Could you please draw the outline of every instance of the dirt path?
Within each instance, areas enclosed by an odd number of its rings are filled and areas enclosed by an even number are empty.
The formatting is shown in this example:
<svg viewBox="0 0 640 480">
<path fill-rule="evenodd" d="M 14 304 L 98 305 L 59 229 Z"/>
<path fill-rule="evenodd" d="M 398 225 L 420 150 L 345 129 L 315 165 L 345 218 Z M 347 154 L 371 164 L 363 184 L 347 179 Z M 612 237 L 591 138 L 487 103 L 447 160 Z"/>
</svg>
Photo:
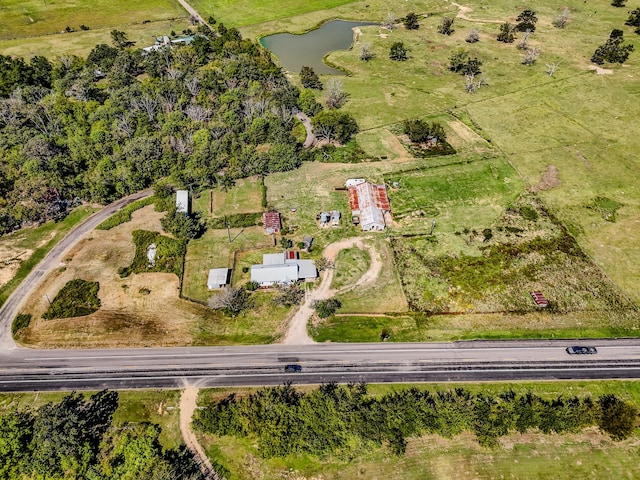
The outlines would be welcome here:
<svg viewBox="0 0 640 480">
<path fill-rule="evenodd" d="M 297 112 L 296 116 L 303 124 L 306 130 L 306 137 L 305 141 L 303 145 L 304 148 L 310 148 L 314 146 L 317 142 L 316 136 L 313 134 L 312 129 L 311 123 L 309 117 L 305 114 L 301 112 Z"/>
<path fill-rule="evenodd" d="M 200 467 L 205 479 L 216 480 L 222 480 L 222 477 L 217 474 L 190 427 L 193 415 L 196 408 L 199 388 L 194 386 L 188 386 L 183 391 L 180 400 L 179 411 L 180 409 L 180 430 L 187 448 L 191 451 Z"/>
<path fill-rule="evenodd" d="M 470 22 L 483 23 L 504 23 L 500 20 L 490 20 L 474 19 L 467 16 L 467 14 L 472 12 L 474 10 L 470 7 L 461 5 L 452 1 L 451 4 L 459 8 L 459 12 L 457 13 L 456 17 Z"/>
<path fill-rule="evenodd" d="M 213 30 L 213 29 L 191 5 L 184 0 L 177 0 L 180 4 L 190 15 L 194 19 L 198 22 L 209 27 L 209 28 Z"/>
<path fill-rule="evenodd" d="M 370 268 L 355 283 L 337 290 L 330 288 L 334 272 L 332 268 L 321 272 L 320 286 L 306 295 L 304 302 L 292 318 L 288 330 L 282 343 L 292 345 L 302 345 L 314 343 L 313 339 L 308 335 L 307 324 L 314 312 L 312 306 L 314 301 L 327 299 L 344 292 L 374 283 L 378 277 L 382 267 L 382 263 L 379 254 L 373 246 L 365 245 L 361 236 L 336 242 L 327 246 L 322 255 L 334 263 L 341 250 L 353 247 L 357 247 L 368 252 L 371 258 Z"/>
</svg>

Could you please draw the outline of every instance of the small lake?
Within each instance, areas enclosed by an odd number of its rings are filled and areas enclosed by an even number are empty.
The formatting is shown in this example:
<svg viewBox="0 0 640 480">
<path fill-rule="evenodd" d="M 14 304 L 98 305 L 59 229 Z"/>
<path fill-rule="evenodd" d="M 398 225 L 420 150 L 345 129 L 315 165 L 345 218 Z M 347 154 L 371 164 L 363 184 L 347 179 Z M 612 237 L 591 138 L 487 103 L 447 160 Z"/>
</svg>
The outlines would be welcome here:
<svg viewBox="0 0 640 480">
<path fill-rule="evenodd" d="M 376 25 L 375 23 L 335 20 L 326 23 L 320 28 L 301 35 L 296 35 L 288 33 L 283 33 L 266 36 L 260 39 L 260 44 L 277 56 L 284 68 L 293 73 L 299 73 L 303 65 L 312 67 L 317 74 L 344 75 L 342 71 L 329 67 L 323 63 L 323 58 L 327 53 L 338 50 L 348 50 L 353 42 L 353 33 L 352 28 L 360 26 Z"/>
</svg>

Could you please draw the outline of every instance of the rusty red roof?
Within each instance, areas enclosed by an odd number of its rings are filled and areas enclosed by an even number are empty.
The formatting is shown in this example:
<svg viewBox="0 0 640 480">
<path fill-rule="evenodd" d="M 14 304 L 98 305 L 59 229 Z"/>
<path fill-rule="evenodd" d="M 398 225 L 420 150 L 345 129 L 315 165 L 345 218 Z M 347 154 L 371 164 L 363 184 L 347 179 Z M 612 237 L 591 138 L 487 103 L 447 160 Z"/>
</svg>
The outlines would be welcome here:
<svg viewBox="0 0 640 480">
<path fill-rule="evenodd" d="M 270 212 L 263 212 L 263 225 L 266 230 L 272 229 L 273 231 L 277 232 L 281 229 L 281 225 L 280 214 L 277 212 L 274 211 Z"/>
<path fill-rule="evenodd" d="M 373 187 L 374 200 L 377 206 L 381 209 L 385 211 L 390 211 L 390 204 L 387 193 L 385 185 L 372 185 Z"/>
<path fill-rule="evenodd" d="M 348 189 L 349 198 L 350 210 L 353 211 L 358 211 L 360 207 L 359 206 L 359 202 L 358 197 L 357 190 L 355 186 L 349 186 Z"/>
</svg>

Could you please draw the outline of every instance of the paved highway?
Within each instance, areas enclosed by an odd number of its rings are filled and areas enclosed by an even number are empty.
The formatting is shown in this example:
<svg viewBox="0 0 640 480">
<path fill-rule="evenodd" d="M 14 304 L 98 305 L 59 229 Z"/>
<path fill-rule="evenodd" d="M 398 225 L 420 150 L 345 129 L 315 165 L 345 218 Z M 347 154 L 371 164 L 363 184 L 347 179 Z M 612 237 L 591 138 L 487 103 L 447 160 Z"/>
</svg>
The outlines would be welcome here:
<svg viewBox="0 0 640 480">
<path fill-rule="evenodd" d="M 421 382 L 579 379 L 600 378 L 640 378 L 640 342 L 634 339 L 579 342 L 553 341 L 462 342 L 434 344 L 319 344 L 296 347 L 279 345 L 236 347 L 205 347 L 158 349 L 84 350 L 38 350 L 16 349 L 0 355 L 0 391 L 22 391 L 119 388 L 179 388 L 189 384 L 205 387 L 216 386 L 275 385 L 288 381 L 298 384 L 314 384 L 331 381 L 344 382 Z M 568 355 L 564 349 L 570 343 L 597 345 L 598 355 Z M 302 373 L 284 374 L 284 366 L 291 363 L 301 364 Z"/>
<path fill-rule="evenodd" d="M 95 214 L 77 227 L 50 252 L 0 309 L 0 392 L 117 388 L 179 388 L 189 384 L 200 386 L 278 385 L 287 382 L 314 384 L 325 382 L 423 382 L 557 379 L 640 378 L 640 339 L 548 341 L 487 341 L 417 344 L 380 343 L 372 344 L 342 344 L 282 345 L 153 349 L 76 350 L 33 350 L 20 348 L 14 343 L 10 333 L 10 325 L 22 302 L 33 290 L 46 273 L 58 265 L 64 254 L 97 225 L 126 204 L 149 195 L 148 190 L 120 200 Z M 597 355 L 568 355 L 565 350 L 568 345 L 596 345 L 599 351 Z M 301 364 L 302 373 L 284 374 L 284 366 L 291 363 Z"/>
</svg>

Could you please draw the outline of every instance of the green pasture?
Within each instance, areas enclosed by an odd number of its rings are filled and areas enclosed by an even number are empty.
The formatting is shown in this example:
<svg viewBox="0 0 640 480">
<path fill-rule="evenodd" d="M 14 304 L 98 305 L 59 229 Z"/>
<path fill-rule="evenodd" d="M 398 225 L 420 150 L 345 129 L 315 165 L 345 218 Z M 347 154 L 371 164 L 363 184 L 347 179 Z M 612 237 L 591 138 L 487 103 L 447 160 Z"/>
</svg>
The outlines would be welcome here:
<svg viewBox="0 0 640 480">
<path fill-rule="evenodd" d="M 97 44 L 105 44 L 112 45 L 112 39 L 110 33 L 114 28 L 125 32 L 129 40 L 135 42 L 135 46 L 140 48 L 153 45 L 157 36 L 169 35 L 171 31 L 180 32 L 188 28 L 193 28 L 184 12 L 170 20 L 161 20 L 143 24 L 139 23 L 135 24 L 125 23 L 83 31 L 75 31 L 71 33 L 57 33 L 25 38 L 0 39 L 0 54 L 14 56 L 31 57 L 37 55 L 42 55 L 52 59 L 64 55 L 76 55 L 86 57 Z"/>
<path fill-rule="evenodd" d="M 129 0 L 125 1 L 93 0 L 79 2 L 72 0 L 4 0 L 0 6 L 0 39 L 21 38 L 55 34 L 64 31 L 67 26 L 79 32 L 81 24 L 93 30 L 108 27 L 114 27 L 185 17 L 186 13 L 176 0 Z"/>
<path fill-rule="evenodd" d="M 276 0 L 216 0 L 212 1 L 198 0 L 193 0 L 189 3 L 202 15 L 207 19 L 211 14 L 219 21 L 230 27 L 238 27 L 262 23 L 274 20 L 285 19 L 312 12 L 325 11 L 347 4 L 354 3 L 354 0 L 310 0 L 302 2 L 283 2 Z"/>
<path fill-rule="evenodd" d="M 341 251 L 338 256 L 335 262 L 335 269 L 331 287 L 332 289 L 336 289 L 353 284 L 367 271 L 370 265 L 370 257 L 367 252 L 356 247 L 352 247 Z"/>
</svg>

